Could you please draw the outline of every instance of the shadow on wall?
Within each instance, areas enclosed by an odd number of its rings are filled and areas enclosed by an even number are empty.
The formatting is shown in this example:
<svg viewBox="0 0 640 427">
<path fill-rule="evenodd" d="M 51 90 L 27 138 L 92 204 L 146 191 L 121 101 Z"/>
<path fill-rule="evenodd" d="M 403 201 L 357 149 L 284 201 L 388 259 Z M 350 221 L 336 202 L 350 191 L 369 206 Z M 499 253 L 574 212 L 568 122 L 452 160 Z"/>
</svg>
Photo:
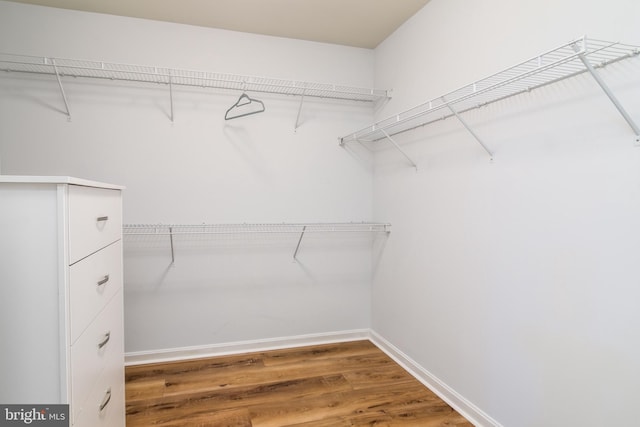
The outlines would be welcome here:
<svg viewBox="0 0 640 427">
<path fill-rule="evenodd" d="M 222 288 L 253 288 L 298 286 L 331 286 L 354 282 L 370 282 L 371 262 L 378 262 L 382 254 L 388 233 L 353 233 L 309 234 L 302 239 L 300 233 L 210 234 L 142 235 L 124 235 L 125 280 L 129 292 L 180 291 L 193 287 Z"/>
</svg>

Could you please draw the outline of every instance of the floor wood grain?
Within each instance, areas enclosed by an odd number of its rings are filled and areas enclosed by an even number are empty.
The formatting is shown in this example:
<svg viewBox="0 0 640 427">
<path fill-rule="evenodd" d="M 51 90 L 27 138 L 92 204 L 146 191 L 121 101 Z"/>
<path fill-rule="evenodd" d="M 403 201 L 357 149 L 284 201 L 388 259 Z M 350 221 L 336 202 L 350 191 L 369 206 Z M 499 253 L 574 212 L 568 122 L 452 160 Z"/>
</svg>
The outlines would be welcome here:
<svg viewBox="0 0 640 427">
<path fill-rule="evenodd" d="M 434 427 L 447 426 L 472 427 L 470 423 L 404 370 L 368 340 L 352 342 L 158 364 L 131 366 L 126 368 L 126 406 L 128 427 L 146 426 L 257 427 L 296 427 L 399 426 Z"/>
</svg>

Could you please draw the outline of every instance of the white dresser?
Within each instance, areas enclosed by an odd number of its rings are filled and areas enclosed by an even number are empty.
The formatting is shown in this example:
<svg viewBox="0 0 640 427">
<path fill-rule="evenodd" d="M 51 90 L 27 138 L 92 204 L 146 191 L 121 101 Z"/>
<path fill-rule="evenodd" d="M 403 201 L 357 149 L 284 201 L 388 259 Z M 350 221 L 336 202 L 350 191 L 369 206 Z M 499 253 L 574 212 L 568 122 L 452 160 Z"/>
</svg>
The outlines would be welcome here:
<svg viewBox="0 0 640 427">
<path fill-rule="evenodd" d="M 4 404 L 42 404 L 69 403 L 71 423 L 74 427 L 124 426 L 124 350 L 122 270 L 122 187 L 68 177 L 0 176 L 0 402 Z"/>
</svg>

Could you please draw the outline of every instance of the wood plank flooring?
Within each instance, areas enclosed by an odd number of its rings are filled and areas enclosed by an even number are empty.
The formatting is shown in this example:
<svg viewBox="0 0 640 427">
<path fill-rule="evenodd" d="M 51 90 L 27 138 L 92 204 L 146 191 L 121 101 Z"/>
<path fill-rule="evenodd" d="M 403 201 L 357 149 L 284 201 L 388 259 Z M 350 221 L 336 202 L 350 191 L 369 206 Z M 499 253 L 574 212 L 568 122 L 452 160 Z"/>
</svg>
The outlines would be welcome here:
<svg viewBox="0 0 640 427">
<path fill-rule="evenodd" d="M 127 427 L 148 426 L 257 427 L 409 426 L 424 427 L 448 426 L 473 427 L 470 423 L 408 373 L 368 340 L 351 342 L 158 364 L 131 366 L 126 368 L 126 397 Z"/>
</svg>

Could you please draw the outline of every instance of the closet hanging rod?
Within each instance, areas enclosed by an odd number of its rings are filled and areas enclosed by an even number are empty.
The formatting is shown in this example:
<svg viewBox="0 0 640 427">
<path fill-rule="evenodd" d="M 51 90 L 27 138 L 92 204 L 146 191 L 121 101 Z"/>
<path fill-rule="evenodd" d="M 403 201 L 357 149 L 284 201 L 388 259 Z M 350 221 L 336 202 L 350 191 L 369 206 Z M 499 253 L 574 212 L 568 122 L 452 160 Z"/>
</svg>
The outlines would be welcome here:
<svg viewBox="0 0 640 427">
<path fill-rule="evenodd" d="M 276 94 L 346 100 L 372 103 L 390 98 L 388 90 L 315 82 L 288 80 L 275 78 L 170 68 L 141 65 L 122 64 L 99 61 L 33 56 L 6 53 L 0 53 L 0 71 L 52 75 L 56 75 L 56 68 L 60 77 L 78 77 L 83 78 L 128 81 L 140 83 L 148 83 L 221 89 L 244 90 Z"/>
<path fill-rule="evenodd" d="M 489 101 L 477 103 L 469 106 L 464 109 L 457 111 L 460 114 L 468 112 L 495 102 L 501 101 L 516 95 L 523 94 L 539 88 L 559 82 L 559 81 L 585 73 L 585 69 L 583 69 L 570 75 L 566 75 L 553 80 L 541 80 L 535 87 L 531 86 L 524 86 L 518 91 L 508 91 L 510 90 L 501 91 L 497 89 L 495 91 L 496 96 Z M 447 105 L 443 104 L 437 108 L 445 111 L 442 115 L 436 116 L 420 122 L 419 124 L 396 131 L 393 134 L 394 136 L 409 132 L 428 125 L 438 121 L 447 119 L 456 116 L 447 110 Z M 381 133 L 384 129 L 380 129 Z M 381 140 L 382 138 L 376 140 Z"/>
<path fill-rule="evenodd" d="M 334 232 L 339 233 L 391 233 L 391 223 L 371 223 L 363 222 L 361 223 L 304 223 L 238 224 L 201 224 L 197 225 L 141 224 L 123 224 L 123 234 L 126 239 L 132 239 L 136 236 L 154 236 L 169 237 L 171 256 L 171 265 L 175 264 L 175 246 L 174 237 L 181 235 L 215 235 L 280 234 L 298 234 L 299 236 L 292 258 L 296 261 L 305 234 L 310 233 Z"/>
<path fill-rule="evenodd" d="M 351 142 L 373 142 L 385 139 L 387 135 L 394 136 L 426 125 L 453 116 L 449 110 L 452 105 L 459 114 L 525 92 L 591 71 L 583 62 L 581 58 L 587 58 L 595 68 L 601 68 L 608 65 L 640 54 L 640 46 L 592 39 L 583 37 L 567 43 L 482 79 L 464 86 L 370 125 L 350 134 L 340 138 L 340 145 Z"/>
<path fill-rule="evenodd" d="M 391 232 L 391 224 L 387 223 L 283 223 L 261 224 L 195 224 L 191 225 L 181 224 L 123 224 L 123 236 L 165 236 L 188 235 L 219 235 L 242 234 L 276 234 L 299 233 L 303 230 L 308 233 L 327 232 L 355 233 L 360 232 Z"/>
</svg>

